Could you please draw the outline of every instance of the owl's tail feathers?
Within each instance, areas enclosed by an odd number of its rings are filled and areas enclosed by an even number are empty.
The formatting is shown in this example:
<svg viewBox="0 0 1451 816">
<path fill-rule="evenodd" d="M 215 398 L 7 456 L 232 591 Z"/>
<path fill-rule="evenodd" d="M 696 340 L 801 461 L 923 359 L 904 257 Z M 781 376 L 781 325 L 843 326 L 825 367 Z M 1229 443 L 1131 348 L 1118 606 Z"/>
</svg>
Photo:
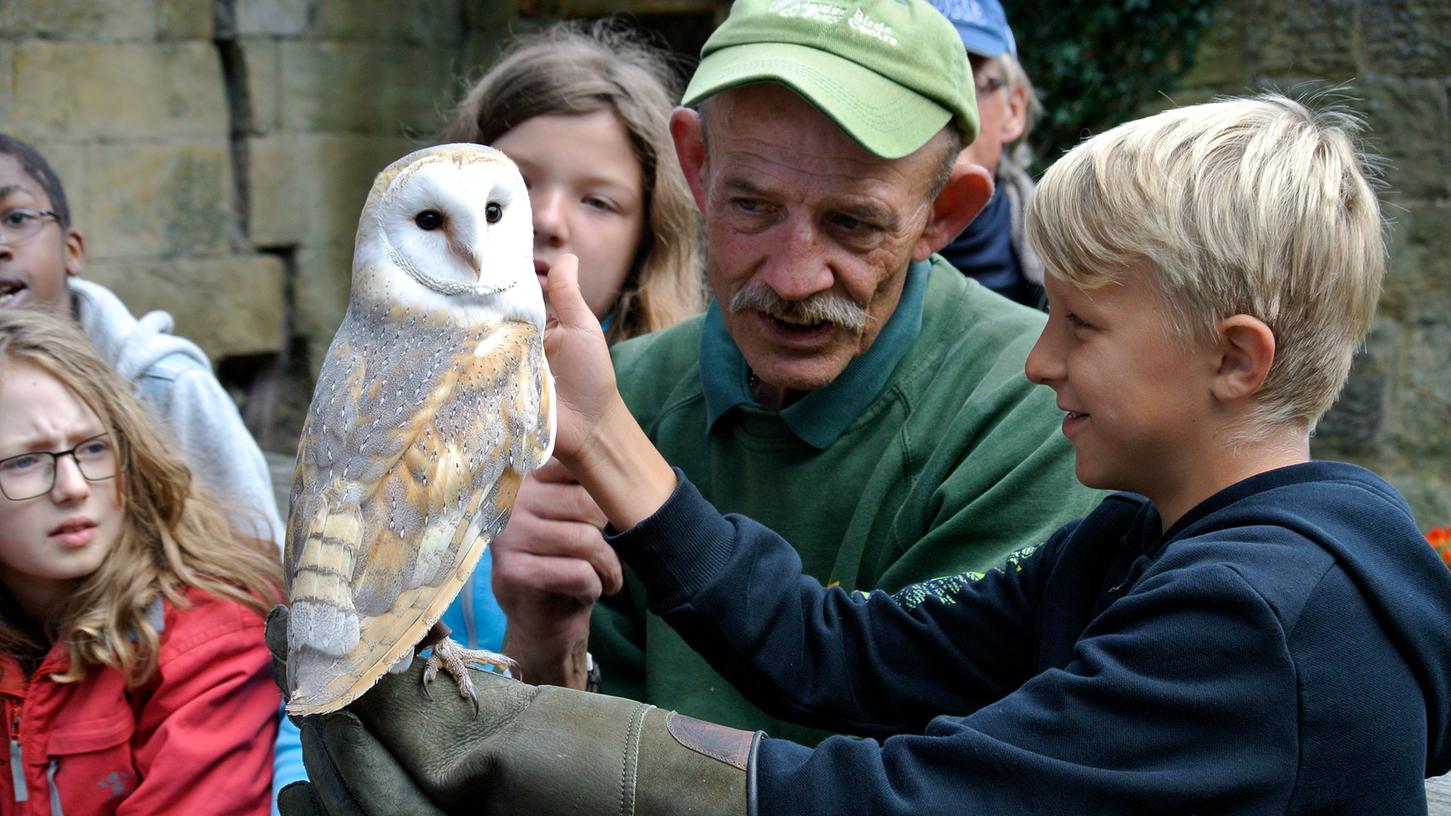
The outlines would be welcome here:
<svg viewBox="0 0 1451 816">
<path fill-rule="evenodd" d="M 324 501 L 303 540 L 293 571 L 288 628 L 288 686 L 294 702 L 305 701 L 320 693 L 336 669 L 337 659 L 347 654 L 358 645 L 360 638 L 360 620 L 353 603 L 351 583 L 361 539 L 362 523 L 356 507 L 330 509 Z"/>
</svg>

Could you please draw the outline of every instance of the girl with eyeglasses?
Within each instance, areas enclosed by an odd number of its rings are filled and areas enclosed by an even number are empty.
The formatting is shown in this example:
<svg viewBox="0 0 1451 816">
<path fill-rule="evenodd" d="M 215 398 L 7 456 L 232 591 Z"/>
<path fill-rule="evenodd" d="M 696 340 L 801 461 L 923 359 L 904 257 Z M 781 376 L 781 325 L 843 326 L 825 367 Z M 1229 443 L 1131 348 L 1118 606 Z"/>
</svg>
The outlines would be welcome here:
<svg viewBox="0 0 1451 816">
<path fill-rule="evenodd" d="M 0 733 L 9 746 L 6 772 L 0 774 L 0 811 L 67 813 L 267 813 L 270 793 L 272 744 L 279 701 L 263 637 L 264 614 L 279 598 L 280 570 L 275 544 L 237 535 L 214 498 L 193 481 L 187 467 L 154 427 L 128 387 L 73 325 L 49 313 L 0 309 L 0 706 Z"/>
</svg>

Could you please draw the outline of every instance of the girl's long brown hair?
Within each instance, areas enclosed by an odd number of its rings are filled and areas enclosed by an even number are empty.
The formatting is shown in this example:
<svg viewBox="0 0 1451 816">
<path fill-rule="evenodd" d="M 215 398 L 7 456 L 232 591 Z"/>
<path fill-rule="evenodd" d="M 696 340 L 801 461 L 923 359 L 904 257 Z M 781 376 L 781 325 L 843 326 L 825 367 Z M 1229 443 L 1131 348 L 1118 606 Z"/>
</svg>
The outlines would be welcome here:
<svg viewBox="0 0 1451 816">
<path fill-rule="evenodd" d="M 123 378 L 107 365 L 76 326 L 48 313 L 23 309 L 0 309 L 0 389 L 7 366 L 23 360 L 52 374 L 96 414 L 113 435 L 122 468 L 115 480 L 123 515 L 121 534 L 99 568 L 80 582 L 53 620 L 32 623 L 43 627 L 47 642 L 37 643 L 34 625 L 12 619 L 16 605 L 7 597 L 0 611 L 0 646 L 15 654 L 43 652 L 51 640 L 65 638 L 71 661 L 68 671 L 53 677 L 58 682 L 77 682 L 93 667 L 108 666 L 122 671 L 130 687 L 149 681 L 157 669 L 159 634 L 147 618 L 146 609 L 159 595 L 184 608 L 183 594 L 189 587 L 235 601 L 263 614 L 280 599 L 281 567 L 275 543 L 246 537 L 233 529 L 217 499 L 196 482 L 171 441 L 158 430 Z"/>
<path fill-rule="evenodd" d="M 704 310 L 705 299 L 702 226 L 677 161 L 669 131 L 669 117 L 682 92 L 679 77 L 665 53 L 644 43 L 638 34 L 611 20 L 588 24 L 568 20 L 517 40 L 465 95 L 442 134 L 444 141 L 489 144 L 511 129 L 538 115 L 582 115 L 604 110 L 613 112 L 623 125 L 643 169 L 647 232 L 613 309 L 614 319 L 607 336 L 611 342 L 662 329 Z"/>
</svg>

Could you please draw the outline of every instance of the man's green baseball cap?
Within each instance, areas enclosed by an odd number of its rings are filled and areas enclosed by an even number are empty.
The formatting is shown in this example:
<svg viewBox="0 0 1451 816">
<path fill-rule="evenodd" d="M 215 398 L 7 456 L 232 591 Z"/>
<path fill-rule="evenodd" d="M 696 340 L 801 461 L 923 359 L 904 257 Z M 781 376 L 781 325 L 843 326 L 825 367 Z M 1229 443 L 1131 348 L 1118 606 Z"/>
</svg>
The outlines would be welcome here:
<svg viewBox="0 0 1451 816">
<path fill-rule="evenodd" d="M 729 88 L 756 82 L 783 83 L 814 105 L 869 151 L 883 158 L 899 158 L 917 150 L 950 121 L 956 121 L 970 143 L 979 130 L 974 88 L 965 50 L 954 26 L 926 0 L 735 0 L 728 17 L 704 44 L 699 65 L 684 95 L 683 104 L 690 105 Z"/>
</svg>

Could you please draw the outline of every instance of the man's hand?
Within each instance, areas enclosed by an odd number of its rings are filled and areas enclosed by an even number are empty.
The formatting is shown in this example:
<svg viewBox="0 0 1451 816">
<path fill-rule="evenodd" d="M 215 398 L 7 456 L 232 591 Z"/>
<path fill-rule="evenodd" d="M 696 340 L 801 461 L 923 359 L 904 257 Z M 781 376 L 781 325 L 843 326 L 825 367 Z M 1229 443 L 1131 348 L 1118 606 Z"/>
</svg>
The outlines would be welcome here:
<svg viewBox="0 0 1451 816">
<path fill-rule="evenodd" d="M 508 619 L 508 631 L 503 651 L 520 663 L 522 680 L 583 689 L 590 611 L 600 595 L 617 593 L 623 582 L 621 562 L 600 534 L 607 520 L 603 512 L 558 460 L 552 460 L 522 483 L 509 523 L 493 543 L 493 592 Z"/>
</svg>

